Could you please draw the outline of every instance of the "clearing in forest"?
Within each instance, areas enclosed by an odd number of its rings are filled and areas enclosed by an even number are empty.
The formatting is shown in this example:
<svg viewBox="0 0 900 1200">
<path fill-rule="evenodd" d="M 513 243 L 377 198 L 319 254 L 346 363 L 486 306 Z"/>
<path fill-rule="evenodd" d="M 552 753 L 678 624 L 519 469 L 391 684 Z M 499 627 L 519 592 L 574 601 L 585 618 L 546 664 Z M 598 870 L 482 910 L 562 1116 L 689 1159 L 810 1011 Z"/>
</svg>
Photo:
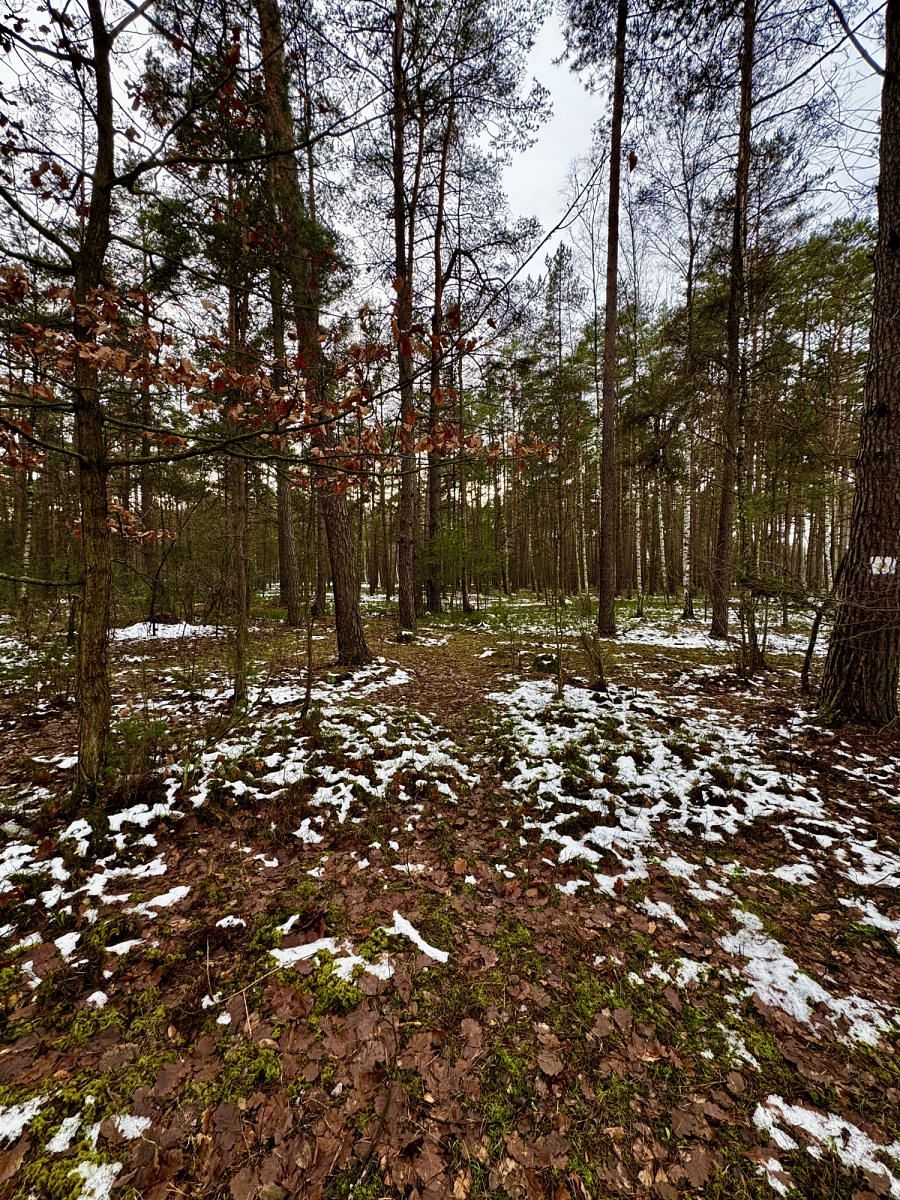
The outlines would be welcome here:
<svg viewBox="0 0 900 1200">
<path fill-rule="evenodd" d="M 591 691 L 578 652 L 576 607 L 564 608 L 561 671 L 540 675 L 533 660 L 556 647 L 548 610 L 525 600 L 434 620 L 411 645 L 396 645 L 392 616 L 370 599 L 367 632 L 379 659 L 356 672 L 335 672 L 331 638 L 317 633 L 312 703 L 304 719 L 305 644 L 269 620 L 252 637 L 255 671 L 247 713 L 229 714 L 225 640 L 215 630 L 121 631 L 115 643 L 116 773 L 105 832 L 66 808 L 74 741 L 74 710 L 59 693 L 67 666 L 4 636 L 0 797 L 5 843 L 0 854 L 2 1050 L 0 1054 L 0 1197 L 81 1197 L 366 1198 L 845 1197 L 900 1197 L 900 1078 L 896 1039 L 900 990 L 900 775 L 896 737 L 826 728 L 798 702 L 801 633 L 770 635 L 768 673 L 741 681 L 727 649 L 661 606 L 633 624 L 607 650 L 608 691 Z"/>
</svg>

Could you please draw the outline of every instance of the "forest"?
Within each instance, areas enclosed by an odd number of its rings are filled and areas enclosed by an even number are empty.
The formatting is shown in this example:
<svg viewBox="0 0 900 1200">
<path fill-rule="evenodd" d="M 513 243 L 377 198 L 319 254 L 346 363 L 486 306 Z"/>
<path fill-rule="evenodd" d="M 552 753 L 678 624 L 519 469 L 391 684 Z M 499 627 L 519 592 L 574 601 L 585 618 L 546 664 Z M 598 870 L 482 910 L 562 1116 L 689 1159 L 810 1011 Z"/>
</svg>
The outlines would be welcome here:
<svg viewBox="0 0 900 1200">
<path fill-rule="evenodd" d="M 0 1200 L 764 1200 L 900 1198 L 900 0 L 193 0 L 8 0 L 0 27 Z"/>
</svg>

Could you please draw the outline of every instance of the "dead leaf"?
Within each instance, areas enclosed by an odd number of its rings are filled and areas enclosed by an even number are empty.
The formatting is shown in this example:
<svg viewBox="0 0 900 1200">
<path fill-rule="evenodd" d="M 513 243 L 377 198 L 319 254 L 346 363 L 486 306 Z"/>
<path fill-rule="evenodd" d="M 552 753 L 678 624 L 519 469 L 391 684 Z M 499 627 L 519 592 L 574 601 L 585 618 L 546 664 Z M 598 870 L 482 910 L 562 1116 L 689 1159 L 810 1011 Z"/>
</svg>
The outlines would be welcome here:
<svg viewBox="0 0 900 1200">
<path fill-rule="evenodd" d="M 709 1178 L 714 1164 L 710 1151 L 704 1146 L 695 1146 L 684 1161 L 685 1173 L 689 1183 L 696 1188 L 702 1187 Z"/>
<path fill-rule="evenodd" d="M 539 1066 L 542 1071 L 551 1078 L 560 1074 L 564 1068 L 564 1064 L 561 1058 L 550 1049 L 541 1052 L 537 1060 Z"/>
<path fill-rule="evenodd" d="M 467 1168 L 457 1176 L 454 1181 L 452 1195 L 454 1200 L 467 1200 L 471 1190 L 472 1182 L 471 1171 Z"/>
</svg>

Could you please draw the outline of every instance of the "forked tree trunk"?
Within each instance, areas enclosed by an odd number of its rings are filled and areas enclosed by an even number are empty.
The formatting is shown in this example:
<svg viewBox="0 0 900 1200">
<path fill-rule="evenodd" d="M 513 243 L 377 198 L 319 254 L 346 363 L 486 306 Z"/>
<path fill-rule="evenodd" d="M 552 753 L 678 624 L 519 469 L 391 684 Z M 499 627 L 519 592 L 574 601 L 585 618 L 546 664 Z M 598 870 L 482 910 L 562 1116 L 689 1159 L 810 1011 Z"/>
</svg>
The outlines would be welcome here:
<svg viewBox="0 0 900 1200">
<path fill-rule="evenodd" d="M 722 455 L 718 520 L 711 569 L 710 595 L 712 607 L 711 636 L 725 638 L 729 632 L 729 597 L 732 573 L 732 551 L 741 397 L 741 356 L 740 331 L 744 300 L 744 264 L 745 230 L 751 147 L 752 97 L 756 19 L 756 0 L 743 0 L 743 29 L 740 56 L 740 89 L 739 134 L 731 240 L 729 297 L 726 321 L 726 380 L 723 398 L 722 434 Z"/>
<path fill-rule="evenodd" d="M 616 345 L 618 289 L 618 257 L 622 130 L 624 106 L 625 60 L 628 7 L 627 0 L 618 0 L 617 10 L 614 77 L 610 150 L 610 161 L 602 396 L 603 421 L 601 463 L 601 495 L 598 634 L 612 637 L 616 631 L 615 613 L 618 511 L 616 457 Z"/>
<path fill-rule="evenodd" d="M 878 238 L 875 255 L 875 286 L 868 365 L 849 541 L 841 572 L 835 621 L 825 665 L 820 700 L 821 709 L 829 718 L 884 726 L 898 718 L 897 690 L 900 679 L 900 397 L 900 325 L 896 316 L 900 307 L 900 0 L 888 0 L 885 18 L 886 60 L 882 94 Z"/>
<path fill-rule="evenodd" d="M 334 436 L 328 431 L 319 333 L 319 270 L 308 245 L 304 227 L 307 206 L 300 183 L 294 149 L 294 134 L 280 13 L 277 0 L 256 0 L 265 91 L 265 130 L 268 147 L 273 153 L 273 189 L 285 250 L 282 268 L 289 285 L 298 342 L 298 356 L 307 381 L 308 411 L 323 422 L 313 433 L 314 449 L 319 450 L 321 466 L 316 471 L 321 508 L 326 528 L 334 594 L 338 659 L 344 665 L 360 665 L 372 660 L 366 643 L 359 605 L 359 583 L 348 509 L 343 495 L 336 492 L 334 472 L 327 463 Z"/>
</svg>

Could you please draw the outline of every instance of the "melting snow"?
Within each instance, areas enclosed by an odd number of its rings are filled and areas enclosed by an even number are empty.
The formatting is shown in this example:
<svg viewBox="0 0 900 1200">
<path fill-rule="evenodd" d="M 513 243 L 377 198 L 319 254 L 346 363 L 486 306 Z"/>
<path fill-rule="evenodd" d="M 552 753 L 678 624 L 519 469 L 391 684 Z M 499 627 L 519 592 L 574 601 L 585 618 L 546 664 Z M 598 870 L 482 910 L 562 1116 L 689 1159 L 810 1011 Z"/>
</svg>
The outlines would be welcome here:
<svg viewBox="0 0 900 1200">
<path fill-rule="evenodd" d="M 46 1148 L 49 1153 L 62 1153 L 68 1149 L 81 1123 L 82 1119 L 80 1115 L 76 1115 L 65 1118 L 56 1132 L 48 1142 Z"/>
<path fill-rule="evenodd" d="M 810 1024 L 818 1006 L 827 1010 L 832 1021 L 846 1020 L 849 1024 L 849 1038 L 869 1044 L 878 1044 L 880 1033 L 892 1027 L 891 1017 L 881 1005 L 857 996 L 842 998 L 835 997 L 820 984 L 802 971 L 794 960 L 787 955 L 782 945 L 765 934 L 762 922 L 753 914 L 736 908 L 732 914 L 742 927 L 740 931 L 720 938 L 719 942 L 727 952 L 746 961 L 739 969 L 763 1004 L 783 1010 L 802 1022 Z"/>
<path fill-rule="evenodd" d="M 122 1163 L 102 1163 L 82 1162 L 75 1167 L 70 1174 L 81 1176 L 84 1183 L 81 1193 L 80 1200 L 109 1200 L 116 1179 L 121 1169 Z"/>
<path fill-rule="evenodd" d="M 393 925 L 385 930 L 389 934 L 403 936 L 409 939 L 422 953 L 438 962 L 445 963 L 450 959 L 448 952 L 435 948 L 425 941 L 413 925 L 396 911 L 393 911 Z"/>
<path fill-rule="evenodd" d="M 17 1105 L 7 1106 L 0 1106 L 0 1144 L 17 1141 L 25 1128 L 41 1108 L 44 1102 L 42 1098 L 36 1097 Z"/>
<path fill-rule="evenodd" d="M 816 1158 L 821 1157 L 823 1149 L 828 1149 L 847 1167 L 860 1169 L 880 1178 L 892 1197 L 900 1198 L 900 1141 L 887 1144 L 875 1142 L 857 1126 L 832 1113 L 824 1114 L 800 1105 L 787 1104 L 779 1095 L 771 1095 L 762 1104 L 758 1105 L 753 1118 L 755 1125 L 769 1136 L 783 1151 L 799 1149 L 798 1142 L 781 1127 L 786 1125 L 807 1135 L 806 1151 Z"/>
<path fill-rule="evenodd" d="M 207 637 L 216 637 L 222 632 L 218 626 L 195 626 L 187 623 L 175 624 L 157 623 L 153 625 L 144 621 L 127 627 L 111 630 L 111 636 L 113 641 L 144 641 Z"/>
</svg>

